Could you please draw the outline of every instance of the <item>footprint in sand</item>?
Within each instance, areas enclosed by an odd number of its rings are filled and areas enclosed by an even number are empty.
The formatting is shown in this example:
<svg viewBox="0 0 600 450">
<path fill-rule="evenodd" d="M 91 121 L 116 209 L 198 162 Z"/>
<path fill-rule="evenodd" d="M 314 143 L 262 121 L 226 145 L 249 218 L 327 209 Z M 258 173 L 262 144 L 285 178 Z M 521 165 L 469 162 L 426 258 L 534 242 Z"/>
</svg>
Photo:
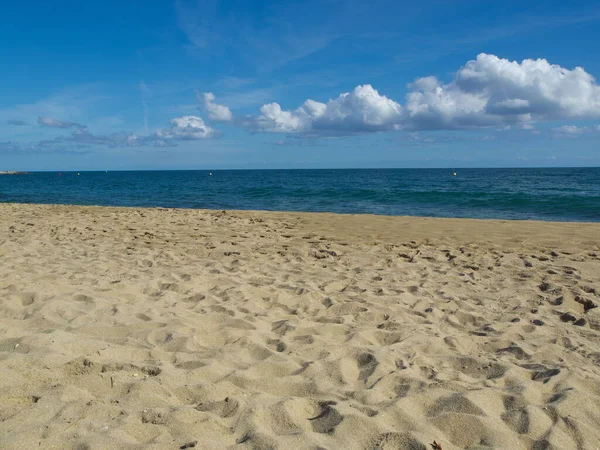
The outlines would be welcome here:
<svg viewBox="0 0 600 450">
<path fill-rule="evenodd" d="M 391 432 L 378 435 L 371 443 L 365 447 L 365 450 L 391 450 L 396 449 L 419 450 L 427 450 L 426 445 L 421 442 L 410 433 L 402 433 Z"/>
<path fill-rule="evenodd" d="M 376 369 L 379 363 L 375 357 L 370 353 L 362 353 L 357 356 L 356 361 L 358 367 L 360 371 L 358 378 L 358 380 L 362 381 L 366 381 L 373 373 Z"/>
<path fill-rule="evenodd" d="M 277 352 L 281 353 L 287 349 L 287 345 L 282 341 L 278 339 L 271 339 L 267 341 L 267 344 Z"/>
<path fill-rule="evenodd" d="M 504 397 L 503 401 L 505 412 L 501 414 L 501 419 L 511 428 L 516 432 L 520 434 L 525 434 L 529 433 L 530 425 L 530 418 L 526 407 L 527 403 L 523 398 L 510 395 Z"/>
<path fill-rule="evenodd" d="M 21 302 L 23 306 L 28 306 L 32 304 L 36 301 L 37 297 L 37 294 L 30 292 L 26 292 L 28 293 L 23 293 L 21 296 Z"/>
<path fill-rule="evenodd" d="M 228 418 L 234 416 L 238 412 L 239 406 L 239 402 L 235 399 L 230 397 L 226 397 L 223 401 L 213 401 L 205 402 L 198 404 L 195 408 L 196 410 L 204 412 L 210 412 L 215 414 L 222 418 Z"/>
<path fill-rule="evenodd" d="M 491 363 L 486 360 L 480 360 L 470 357 L 460 357 L 452 363 L 454 369 L 470 377 L 474 378 L 495 379 L 503 376 L 507 369 L 505 366 L 497 363 Z"/>
<path fill-rule="evenodd" d="M 311 423 L 313 431 L 317 433 L 323 433 L 325 434 L 333 432 L 336 427 L 344 420 L 344 416 L 331 406 L 336 404 L 336 402 L 330 401 L 325 402 L 319 402 L 319 406 L 321 410 L 317 415 L 308 419 Z"/>
</svg>

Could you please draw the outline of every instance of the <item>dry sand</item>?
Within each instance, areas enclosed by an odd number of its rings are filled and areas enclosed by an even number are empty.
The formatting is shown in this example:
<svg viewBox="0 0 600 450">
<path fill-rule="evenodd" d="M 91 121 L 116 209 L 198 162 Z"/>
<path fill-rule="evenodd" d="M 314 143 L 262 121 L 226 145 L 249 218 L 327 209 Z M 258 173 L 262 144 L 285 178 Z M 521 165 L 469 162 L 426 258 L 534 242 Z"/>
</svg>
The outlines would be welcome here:
<svg viewBox="0 0 600 450">
<path fill-rule="evenodd" d="M 19 205 L 1 204 L 0 215 L 0 449 L 173 449 L 182 448 L 221 449 L 428 449 L 435 439 L 443 449 L 594 449 L 600 447 L 600 308 L 594 308 L 600 301 L 600 225 L 406 218 L 312 214 Z"/>
</svg>

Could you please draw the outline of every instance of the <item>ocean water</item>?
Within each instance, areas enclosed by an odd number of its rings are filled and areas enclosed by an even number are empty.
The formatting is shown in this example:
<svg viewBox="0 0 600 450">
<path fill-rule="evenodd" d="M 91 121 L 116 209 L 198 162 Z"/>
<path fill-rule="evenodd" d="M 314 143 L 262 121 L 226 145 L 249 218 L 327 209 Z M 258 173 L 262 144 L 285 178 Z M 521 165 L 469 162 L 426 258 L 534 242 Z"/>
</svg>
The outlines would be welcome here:
<svg viewBox="0 0 600 450">
<path fill-rule="evenodd" d="M 455 171 L 443 169 L 256 170 L 213 171 L 211 177 L 208 171 L 125 171 L 93 172 L 40 172 L 23 175 L 0 176 L 0 202 L 119 206 L 300 211 L 444 217 L 545 220 L 550 221 L 600 221 L 600 168 L 538 169 L 464 169 Z"/>
</svg>

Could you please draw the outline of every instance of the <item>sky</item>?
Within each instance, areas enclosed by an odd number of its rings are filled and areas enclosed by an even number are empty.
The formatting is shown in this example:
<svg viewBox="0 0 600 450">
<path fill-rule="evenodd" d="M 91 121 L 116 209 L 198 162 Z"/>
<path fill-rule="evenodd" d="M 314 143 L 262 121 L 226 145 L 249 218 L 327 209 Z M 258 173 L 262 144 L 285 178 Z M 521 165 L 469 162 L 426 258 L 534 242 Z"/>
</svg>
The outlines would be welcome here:
<svg viewBox="0 0 600 450">
<path fill-rule="evenodd" d="M 593 1 L 540 1 L 426 0 L 406 2 L 397 0 L 304 0 L 300 1 L 228 0 L 29 1 L 4 0 L 0 26 L 0 170 L 88 170 L 432 167 L 505 167 L 600 166 L 600 57 L 600 3 Z"/>
</svg>

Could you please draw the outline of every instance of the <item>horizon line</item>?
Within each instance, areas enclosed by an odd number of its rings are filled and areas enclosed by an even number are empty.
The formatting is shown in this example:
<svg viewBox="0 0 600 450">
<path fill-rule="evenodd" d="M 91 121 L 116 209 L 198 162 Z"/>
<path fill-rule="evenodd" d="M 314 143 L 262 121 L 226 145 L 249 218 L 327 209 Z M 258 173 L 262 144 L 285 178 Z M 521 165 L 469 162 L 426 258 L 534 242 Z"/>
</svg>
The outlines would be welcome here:
<svg viewBox="0 0 600 450">
<path fill-rule="evenodd" d="M 443 167 L 325 167 L 303 168 L 213 168 L 181 169 L 167 168 L 163 169 L 159 168 L 153 169 L 148 168 L 144 169 L 69 169 L 65 170 L 59 169 L 27 170 L 2 170 L 0 173 L 5 172 L 38 173 L 46 173 L 59 172 L 63 173 L 80 172 L 86 173 L 99 172 L 183 172 L 204 171 L 208 172 L 229 171 L 293 171 L 328 170 L 480 170 L 503 169 L 600 169 L 600 166 L 574 166 L 491 166 L 453 167 L 449 166 Z"/>
</svg>

